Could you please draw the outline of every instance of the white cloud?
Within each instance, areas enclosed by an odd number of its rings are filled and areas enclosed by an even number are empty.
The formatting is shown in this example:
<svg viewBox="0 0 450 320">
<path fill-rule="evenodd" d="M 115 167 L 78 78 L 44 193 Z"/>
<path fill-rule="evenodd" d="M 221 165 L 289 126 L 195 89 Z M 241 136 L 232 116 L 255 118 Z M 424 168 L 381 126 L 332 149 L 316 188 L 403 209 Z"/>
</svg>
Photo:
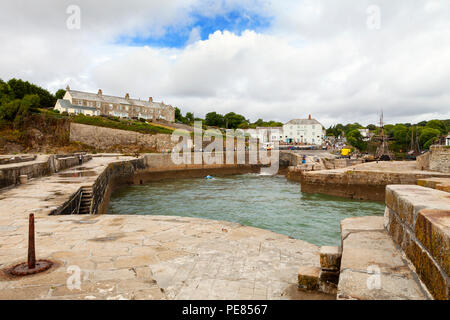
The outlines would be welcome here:
<svg viewBox="0 0 450 320">
<path fill-rule="evenodd" d="M 196 27 L 192 29 L 189 35 L 189 37 L 187 42 L 188 46 L 190 44 L 192 44 L 200 40 L 201 40 L 201 29 L 200 27 Z"/>
<path fill-rule="evenodd" d="M 285 121 L 310 114 L 327 125 L 339 122 L 375 123 L 382 107 L 389 122 L 401 121 L 412 122 L 434 118 L 450 118 L 450 20 L 450 3 L 430 0 L 376 1 L 325 0 L 281 1 L 260 4 L 250 0 L 240 4 L 234 1 L 153 1 L 144 3 L 132 0 L 125 3 L 116 1 L 80 1 L 82 12 L 82 27 L 80 31 L 70 31 L 65 28 L 65 9 L 71 1 L 49 1 L 34 5 L 24 1 L 8 1 L 0 14 L 0 78 L 20 77 L 40 84 L 54 90 L 70 83 L 71 87 L 94 92 L 101 87 L 105 93 L 122 95 L 128 92 L 133 96 L 145 99 L 151 96 L 201 116 L 210 111 L 225 113 L 232 111 L 241 113 L 253 120 L 260 118 Z M 238 6 L 246 6 L 248 10 L 273 17 L 273 25 L 263 33 L 248 30 L 239 35 L 228 32 L 215 32 L 206 40 L 200 41 L 200 28 L 192 28 L 187 46 L 180 49 L 134 47 L 123 44 L 114 44 L 113 40 L 123 35 L 134 36 L 163 35 L 167 27 L 180 28 L 191 21 L 191 12 L 199 11 L 213 15 Z M 367 15 L 366 8 L 372 4 L 379 5 L 382 17 L 381 30 L 369 30 L 366 25 Z"/>
</svg>

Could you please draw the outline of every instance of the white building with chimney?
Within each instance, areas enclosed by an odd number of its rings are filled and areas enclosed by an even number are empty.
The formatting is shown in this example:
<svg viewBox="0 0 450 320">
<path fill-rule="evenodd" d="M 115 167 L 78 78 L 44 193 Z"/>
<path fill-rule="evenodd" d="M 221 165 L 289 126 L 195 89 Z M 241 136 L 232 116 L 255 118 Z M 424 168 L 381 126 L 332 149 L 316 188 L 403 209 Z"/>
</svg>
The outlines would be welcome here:
<svg viewBox="0 0 450 320">
<path fill-rule="evenodd" d="M 324 143 L 326 134 L 326 131 L 322 124 L 315 119 L 311 119 L 311 114 L 308 119 L 294 119 L 286 123 L 283 127 L 283 141 L 287 143 L 301 143 L 311 145 L 320 145 Z"/>
</svg>

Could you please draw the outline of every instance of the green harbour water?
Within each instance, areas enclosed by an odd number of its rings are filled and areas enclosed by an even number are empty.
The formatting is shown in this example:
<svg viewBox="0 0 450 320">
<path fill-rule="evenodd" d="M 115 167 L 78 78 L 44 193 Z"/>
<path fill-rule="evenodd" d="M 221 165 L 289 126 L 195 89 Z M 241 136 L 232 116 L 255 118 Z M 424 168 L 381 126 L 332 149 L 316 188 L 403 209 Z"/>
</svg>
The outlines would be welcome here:
<svg viewBox="0 0 450 320">
<path fill-rule="evenodd" d="M 144 185 L 128 186 L 118 190 L 112 195 L 108 210 L 108 214 L 139 215 L 158 215 L 192 217 L 227 221 L 269 230 L 318 245 L 340 245 L 340 221 L 345 218 L 372 215 L 382 216 L 384 212 L 384 204 L 376 202 L 365 202 L 324 195 L 301 193 L 300 183 L 288 181 L 284 176 L 267 176 L 255 174 L 219 177 L 214 180 L 207 180 L 200 178 L 177 179 L 151 183 Z"/>
</svg>

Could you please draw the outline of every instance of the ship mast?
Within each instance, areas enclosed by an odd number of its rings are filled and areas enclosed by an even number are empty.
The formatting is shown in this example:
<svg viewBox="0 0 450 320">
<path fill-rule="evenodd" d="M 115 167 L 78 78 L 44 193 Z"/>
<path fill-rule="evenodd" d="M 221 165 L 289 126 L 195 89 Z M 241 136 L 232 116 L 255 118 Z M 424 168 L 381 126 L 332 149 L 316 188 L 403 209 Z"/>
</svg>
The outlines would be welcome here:
<svg viewBox="0 0 450 320">
<path fill-rule="evenodd" d="M 379 140 L 380 138 L 380 144 L 377 149 L 375 157 L 378 160 L 387 161 L 392 160 L 394 159 L 393 155 L 389 149 L 389 144 L 388 142 L 389 138 L 385 135 L 384 128 L 384 115 L 382 110 L 380 118 L 380 135 Z"/>
</svg>

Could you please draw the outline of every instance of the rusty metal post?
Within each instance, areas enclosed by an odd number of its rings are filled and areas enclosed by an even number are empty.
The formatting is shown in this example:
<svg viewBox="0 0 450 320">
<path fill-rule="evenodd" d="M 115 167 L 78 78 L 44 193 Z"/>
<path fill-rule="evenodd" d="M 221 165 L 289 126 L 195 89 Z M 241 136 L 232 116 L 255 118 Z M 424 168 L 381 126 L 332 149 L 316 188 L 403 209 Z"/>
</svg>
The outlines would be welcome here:
<svg viewBox="0 0 450 320">
<path fill-rule="evenodd" d="M 28 269 L 30 270 L 35 269 L 36 265 L 35 246 L 35 235 L 34 218 L 34 214 L 30 214 L 29 217 L 29 232 L 28 253 Z"/>
</svg>

